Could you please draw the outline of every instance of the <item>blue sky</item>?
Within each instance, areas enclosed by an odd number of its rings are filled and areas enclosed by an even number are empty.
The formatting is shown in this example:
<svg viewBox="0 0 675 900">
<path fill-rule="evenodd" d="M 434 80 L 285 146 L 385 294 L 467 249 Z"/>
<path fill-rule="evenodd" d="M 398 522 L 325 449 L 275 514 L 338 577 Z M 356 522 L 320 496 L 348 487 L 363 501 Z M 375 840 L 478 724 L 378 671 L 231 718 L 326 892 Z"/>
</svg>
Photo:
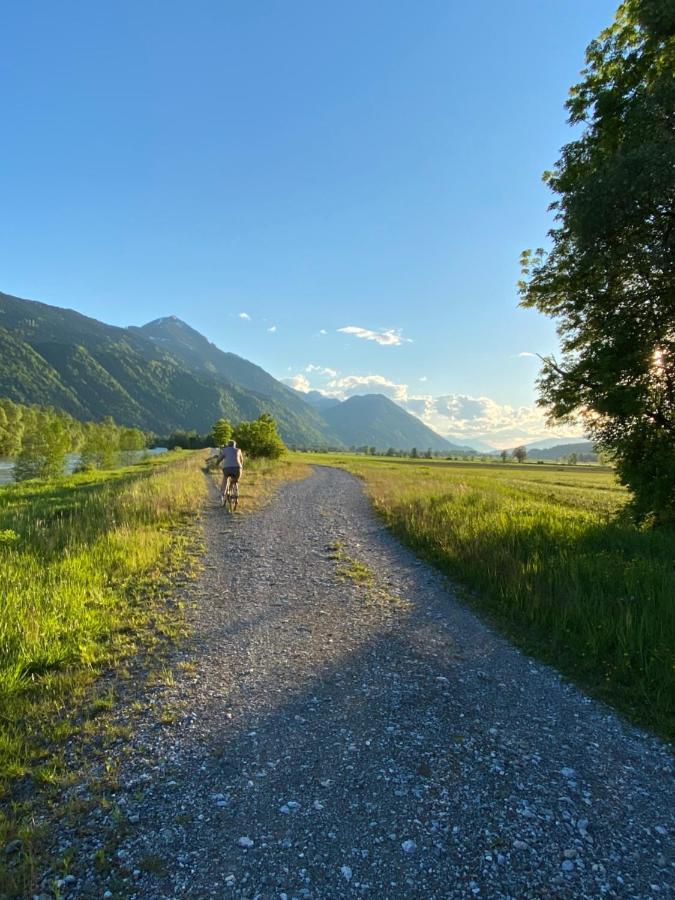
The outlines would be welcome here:
<svg viewBox="0 0 675 900">
<path fill-rule="evenodd" d="M 471 4 L 442 0 L 237 2 L 33 2 L 25 0 L 2 7 L 0 198 L 0 291 L 72 308 L 118 325 L 139 324 L 159 316 L 177 314 L 220 345 L 257 362 L 278 377 L 342 395 L 381 389 L 444 433 L 499 444 L 542 435 L 542 414 L 534 408 L 537 359 L 518 354 L 553 351 L 557 344 L 552 322 L 517 307 L 518 256 L 523 247 L 543 245 L 550 221 L 548 192 L 539 179 L 571 136 L 563 106 L 569 87 L 577 80 L 587 43 L 612 20 L 617 3 L 604 0 L 476 0 Z"/>
</svg>

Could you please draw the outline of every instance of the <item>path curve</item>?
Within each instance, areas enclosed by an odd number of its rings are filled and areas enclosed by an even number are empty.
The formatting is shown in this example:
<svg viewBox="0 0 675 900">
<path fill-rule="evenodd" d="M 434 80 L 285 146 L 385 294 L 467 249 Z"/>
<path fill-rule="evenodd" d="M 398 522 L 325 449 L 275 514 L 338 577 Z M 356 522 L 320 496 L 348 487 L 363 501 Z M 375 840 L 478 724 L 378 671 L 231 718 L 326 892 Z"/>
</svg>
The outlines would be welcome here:
<svg viewBox="0 0 675 900">
<path fill-rule="evenodd" d="M 204 574 L 189 596 L 194 635 L 174 684 L 162 690 L 161 709 L 175 710 L 175 721 L 158 727 L 156 710 L 136 728 L 114 800 L 124 819 L 98 818 L 76 841 L 77 857 L 91 861 L 69 895 L 101 897 L 106 888 L 140 898 L 418 898 L 666 897 L 673 888 L 672 847 L 674 800 L 672 759 L 663 743 L 632 727 L 542 665 L 523 656 L 454 598 L 444 579 L 400 545 L 373 515 L 359 481 L 342 471 L 321 467 L 309 479 L 284 485 L 272 503 L 254 515 L 229 517 L 216 507 L 207 511 L 208 549 Z M 92 862 L 109 829 L 122 835 L 116 848 L 117 872 L 97 874 Z M 359 583 L 338 574 L 351 564 L 336 557 L 335 545 L 374 572 L 374 582 Z"/>
</svg>

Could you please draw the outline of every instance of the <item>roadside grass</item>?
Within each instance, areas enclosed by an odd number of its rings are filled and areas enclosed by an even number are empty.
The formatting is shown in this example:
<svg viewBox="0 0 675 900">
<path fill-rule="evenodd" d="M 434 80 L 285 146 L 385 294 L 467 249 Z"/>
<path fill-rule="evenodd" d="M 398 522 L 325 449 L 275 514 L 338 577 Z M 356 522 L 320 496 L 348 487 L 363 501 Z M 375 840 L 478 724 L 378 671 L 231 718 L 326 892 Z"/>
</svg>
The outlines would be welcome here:
<svg viewBox="0 0 675 900">
<path fill-rule="evenodd" d="M 66 775 L 60 751 L 75 733 L 89 734 L 116 703 L 112 690 L 92 697 L 93 680 L 103 671 L 117 668 L 123 674 L 124 661 L 142 647 L 150 651 L 162 641 L 177 639 L 185 630 L 179 606 L 166 603 L 173 577 L 195 565 L 200 532 L 188 526 L 196 520 L 206 494 L 200 454 L 186 453 L 153 459 L 118 471 L 82 473 L 50 481 L 32 481 L 0 488 L 0 842 L 0 849 L 18 839 L 22 845 L 2 859 L 0 867 L 0 895 L 18 896 L 31 885 L 36 872 L 40 831 L 31 821 L 30 796 L 33 790 L 59 783 Z"/>
<path fill-rule="evenodd" d="M 471 464 L 359 457 L 353 455 L 301 454 L 301 460 L 344 467 L 364 480 L 374 506 L 390 528 L 420 555 L 467 587 L 466 600 L 484 611 L 518 646 L 544 659 L 637 722 L 671 740 L 675 738 L 675 536 L 674 530 L 641 531 L 621 513 L 629 497 L 609 470 L 581 467 Z"/>
</svg>

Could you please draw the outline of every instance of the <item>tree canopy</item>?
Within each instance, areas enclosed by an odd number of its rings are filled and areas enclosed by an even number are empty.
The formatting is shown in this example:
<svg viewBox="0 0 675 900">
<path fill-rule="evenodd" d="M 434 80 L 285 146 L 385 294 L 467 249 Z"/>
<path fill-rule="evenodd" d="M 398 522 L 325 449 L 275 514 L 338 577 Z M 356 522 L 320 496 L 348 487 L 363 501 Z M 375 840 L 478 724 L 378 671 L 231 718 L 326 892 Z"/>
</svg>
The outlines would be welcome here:
<svg viewBox="0 0 675 900">
<path fill-rule="evenodd" d="M 545 359 L 539 382 L 541 402 L 555 419 L 579 420 L 600 447 L 612 453 L 620 479 L 633 491 L 638 518 L 670 523 L 675 517 L 675 5 L 665 0 L 627 0 L 619 8 L 615 21 L 587 48 L 587 64 L 567 103 L 570 123 L 583 128 L 579 137 L 565 146 L 555 168 L 543 177 L 557 197 L 551 206 L 555 213 L 551 250 L 523 253 L 522 303 L 557 319 L 563 357 Z"/>
<path fill-rule="evenodd" d="M 119 427 L 109 416 L 98 423 L 80 422 L 64 411 L 48 407 L 26 406 L 0 397 L 0 455 L 16 459 L 14 475 L 17 480 L 39 477 L 45 478 L 63 475 L 67 454 L 79 452 L 81 468 L 109 468 L 116 464 L 119 456 L 133 458 L 133 453 L 147 446 L 147 436 L 137 428 Z"/>
<path fill-rule="evenodd" d="M 262 414 L 257 420 L 250 422 L 241 422 L 234 428 L 233 438 L 242 450 L 252 457 L 264 457 L 276 460 L 286 452 L 286 448 L 278 433 L 275 420 L 268 414 Z"/>
</svg>

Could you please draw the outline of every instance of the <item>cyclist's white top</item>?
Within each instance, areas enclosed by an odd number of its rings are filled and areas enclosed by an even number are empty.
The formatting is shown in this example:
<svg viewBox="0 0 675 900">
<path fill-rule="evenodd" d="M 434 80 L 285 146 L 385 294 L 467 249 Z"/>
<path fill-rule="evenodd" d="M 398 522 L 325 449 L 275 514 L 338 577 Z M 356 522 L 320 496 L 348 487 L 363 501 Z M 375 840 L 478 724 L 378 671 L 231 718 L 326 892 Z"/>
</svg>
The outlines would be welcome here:
<svg viewBox="0 0 675 900">
<path fill-rule="evenodd" d="M 221 448 L 219 460 L 223 462 L 225 468 L 234 467 L 243 467 L 243 459 L 241 451 L 238 447 L 226 446 Z"/>
</svg>

